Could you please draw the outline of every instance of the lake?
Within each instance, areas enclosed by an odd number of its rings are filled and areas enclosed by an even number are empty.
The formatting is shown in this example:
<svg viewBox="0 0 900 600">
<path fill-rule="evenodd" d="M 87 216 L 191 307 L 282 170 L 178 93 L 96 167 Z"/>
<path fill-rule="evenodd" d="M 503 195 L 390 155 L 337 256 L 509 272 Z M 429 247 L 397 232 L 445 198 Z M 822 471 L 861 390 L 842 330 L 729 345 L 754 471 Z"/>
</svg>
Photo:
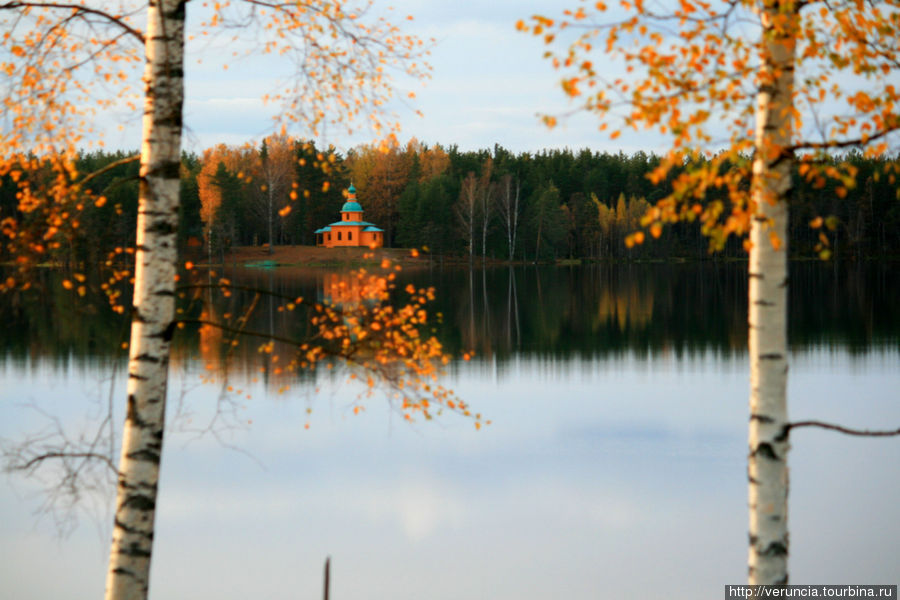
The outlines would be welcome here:
<svg viewBox="0 0 900 600">
<path fill-rule="evenodd" d="M 169 420 L 157 515 L 150 598 L 205 600 L 320 598 L 323 564 L 331 556 L 332 599 L 444 600 L 478 598 L 493 600 L 632 598 L 721 598 L 724 584 L 745 582 L 747 546 L 746 453 L 748 383 L 745 264 L 702 263 L 666 265 L 517 266 L 473 270 L 431 267 L 404 270 L 398 283 L 435 286 L 436 334 L 455 356 L 474 350 L 473 360 L 451 362 L 444 382 L 493 423 L 477 432 L 469 420 L 450 414 L 409 425 L 388 403 L 372 397 L 361 415 L 353 414 L 360 390 L 334 371 L 288 377 L 261 366 L 255 344 L 240 345 L 227 356 L 228 374 L 205 367 L 223 362 L 196 332 L 186 331 L 174 341 Z M 900 422 L 900 286 L 896 265 L 795 263 L 791 265 L 789 411 L 792 420 L 816 419 L 861 428 L 896 428 Z M 96 300 L 62 292 L 56 273 L 42 272 L 39 295 L 3 299 L 0 339 L 0 433 L 6 449 L 28 438 L 55 439 L 59 428 L 73 440 L 110 431 L 101 421 L 112 401 L 115 430 L 121 428 L 127 322 Z M 805 428 L 792 434 L 790 510 L 791 583 L 897 584 L 900 544 L 900 439 L 861 439 Z M 17 600 L 102 597 L 111 520 L 108 477 L 98 468 L 74 508 L 59 503 L 51 512 L 42 486 L 54 483 L 53 473 L 6 476 L 0 486 L 0 596 Z M 323 270 L 247 270 L 227 273 L 236 284 L 325 299 L 337 274 Z M 305 324 L 263 300 L 248 319 L 248 329 L 269 333 L 302 332 Z M 251 300 L 247 292 L 211 304 L 217 314 L 237 313 Z"/>
</svg>

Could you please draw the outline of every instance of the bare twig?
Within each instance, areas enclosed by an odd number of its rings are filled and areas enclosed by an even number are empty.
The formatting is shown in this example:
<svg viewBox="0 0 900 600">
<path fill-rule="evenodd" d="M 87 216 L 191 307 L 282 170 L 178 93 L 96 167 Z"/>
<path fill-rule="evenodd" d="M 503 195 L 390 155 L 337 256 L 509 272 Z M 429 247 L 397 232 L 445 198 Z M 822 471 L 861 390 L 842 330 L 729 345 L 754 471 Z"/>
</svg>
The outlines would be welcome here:
<svg viewBox="0 0 900 600">
<path fill-rule="evenodd" d="M 91 452 L 48 452 L 33 457 L 25 462 L 19 464 L 15 463 L 9 465 L 9 470 L 18 470 L 25 471 L 30 470 L 36 467 L 45 460 L 54 459 L 68 459 L 81 458 L 85 459 L 98 460 L 104 463 L 111 469 L 113 473 L 118 474 L 118 470 L 113 462 L 108 455 Z"/>
<path fill-rule="evenodd" d="M 85 176 L 78 184 L 83 185 L 92 179 L 109 171 L 119 166 L 140 160 L 140 155 L 136 154 L 113 162 L 96 171 L 93 172 Z"/>
<path fill-rule="evenodd" d="M 818 143 L 810 142 L 801 142 L 785 148 L 786 151 L 809 150 L 831 150 L 852 147 L 860 147 L 872 142 L 880 139 L 900 130 L 900 121 L 897 124 L 886 127 L 882 130 L 864 138 L 863 137 L 838 141 L 834 140 Z"/>
<path fill-rule="evenodd" d="M 802 427 L 815 427 L 835 431 L 849 435 L 865 437 L 887 437 L 900 435 L 900 428 L 893 430 L 869 430 L 853 429 L 829 423 L 818 421 L 811 420 L 788 423 L 784 428 L 783 434 L 786 438 L 790 430 Z"/>
<path fill-rule="evenodd" d="M 21 8 L 51 8 L 72 10 L 77 14 L 83 13 L 98 16 L 121 28 L 127 33 L 135 38 L 142 44 L 144 43 L 144 37 L 143 33 L 132 27 L 121 18 L 108 12 L 73 3 L 39 2 L 13 1 L 0 4 L 0 10 L 13 10 Z"/>
</svg>

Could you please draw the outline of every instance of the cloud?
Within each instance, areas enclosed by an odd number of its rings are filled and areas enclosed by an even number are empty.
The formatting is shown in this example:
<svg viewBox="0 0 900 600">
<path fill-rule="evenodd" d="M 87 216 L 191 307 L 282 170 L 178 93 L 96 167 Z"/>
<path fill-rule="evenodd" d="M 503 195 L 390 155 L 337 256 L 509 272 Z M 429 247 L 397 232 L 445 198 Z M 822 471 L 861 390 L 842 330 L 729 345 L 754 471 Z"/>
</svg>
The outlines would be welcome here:
<svg viewBox="0 0 900 600">
<path fill-rule="evenodd" d="M 340 521 L 346 528 L 387 526 L 391 530 L 402 531 L 408 541 L 418 543 L 444 528 L 458 526 L 466 520 L 467 510 L 466 495 L 452 483 L 437 480 L 427 475 L 386 476 L 382 473 L 377 481 L 371 478 L 338 476 L 324 481 L 317 478 L 314 486 L 304 486 L 297 480 L 286 490 L 283 483 L 273 480 L 269 484 L 222 488 L 222 481 L 215 487 L 190 485 L 187 481 L 181 482 L 172 490 L 160 495 L 159 515 L 169 526 L 192 527 L 228 522 L 258 523 L 267 528 L 277 528 L 279 523 L 306 521 L 308 525 L 340 515 Z"/>
</svg>

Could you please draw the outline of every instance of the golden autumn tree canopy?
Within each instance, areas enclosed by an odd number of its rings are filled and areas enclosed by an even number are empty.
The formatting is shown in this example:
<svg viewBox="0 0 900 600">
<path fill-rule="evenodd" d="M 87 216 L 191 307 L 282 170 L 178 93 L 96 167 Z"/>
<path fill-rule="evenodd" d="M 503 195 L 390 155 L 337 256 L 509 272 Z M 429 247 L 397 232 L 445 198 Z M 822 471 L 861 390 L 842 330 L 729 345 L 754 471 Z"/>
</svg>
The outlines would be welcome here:
<svg viewBox="0 0 900 600">
<path fill-rule="evenodd" d="M 143 62 L 145 2 L 52 2 L 34 1 L 0 1 L 0 93 L 3 97 L 3 121 L 0 127 L 0 176 L 16 187 L 17 207 L 0 215 L 4 255 L 13 256 L 22 267 L 45 260 L 47 251 L 64 246 L 78 227 L 78 215 L 87 205 L 106 202 L 102 195 L 89 193 L 89 173 L 78 173 L 74 161 L 80 151 L 104 145 L 98 122 L 118 110 L 140 116 L 140 73 Z M 431 70 L 426 60 L 430 42 L 402 32 L 398 24 L 413 17 L 376 10 L 372 2 L 346 2 L 338 0 L 311 0 L 280 2 L 244 0 L 232 2 L 189 3 L 188 10 L 201 16 L 199 26 L 189 32 L 187 46 L 218 38 L 237 50 L 227 59 L 270 55 L 286 75 L 269 90 L 259 90 L 262 99 L 279 107 L 273 128 L 283 133 L 294 128 L 316 137 L 332 126 L 348 131 L 367 130 L 380 138 L 395 141 L 400 119 L 390 106 L 397 96 L 414 97 L 413 91 L 401 91 L 404 85 L 428 78 Z M 16 281 L 0 282 L 5 288 Z"/>
<path fill-rule="evenodd" d="M 0 66 L 5 118 L 0 134 L 0 180 L 15 191 L 15 210 L 1 214 L 4 259 L 11 257 L 23 270 L 45 261 L 78 234 L 80 214 L 88 207 L 108 204 L 101 192 L 92 191 L 91 181 L 99 173 L 80 173 L 75 166 L 80 153 L 104 143 L 96 125 L 105 111 L 126 109 L 139 114 L 141 88 L 139 74 L 144 59 L 144 3 L 58 2 L 0 1 Z M 228 58 L 264 54 L 291 66 L 290 83 L 262 98 L 281 107 L 273 127 L 281 131 L 264 138 L 262 147 L 218 145 L 205 151 L 197 180 L 203 220 L 209 224 L 223 203 L 221 184 L 214 179 L 220 166 L 244 188 L 263 194 L 278 187 L 278 213 L 287 214 L 299 194 L 293 171 L 303 165 L 315 147 L 285 133 L 295 127 L 315 136 L 328 126 L 368 129 L 382 139 L 371 146 L 378 155 L 397 146 L 398 119 L 389 106 L 400 88 L 399 79 L 417 81 L 429 77 L 428 42 L 404 33 L 391 18 L 375 10 L 372 2 L 355 3 L 338 0 L 277 1 L 243 0 L 199 4 L 200 26 L 188 35 L 187 44 L 219 36 L 240 49 Z M 467 405 L 437 383 L 439 370 L 450 360 L 435 337 L 427 334 L 426 304 L 433 296 L 433 290 L 405 288 L 407 303 L 396 306 L 388 301 L 399 267 L 386 260 L 376 272 L 358 271 L 345 276 L 358 297 L 353 302 L 312 302 L 298 298 L 282 298 L 281 311 L 301 307 L 313 330 L 309 339 L 281 339 L 244 330 L 239 317 L 204 311 L 198 321 L 180 315 L 175 322 L 180 328 L 195 322 L 206 335 L 212 330 L 270 339 L 259 350 L 287 372 L 314 368 L 322 361 L 339 360 L 349 365 L 355 377 L 364 376 L 370 386 L 387 386 L 407 419 L 445 409 L 472 416 L 480 428 L 481 416 L 470 414 Z M 126 312 L 124 288 L 136 278 L 127 263 L 136 249 L 117 247 L 101 267 L 101 286 L 117 313 Z M 189 294 L 211 288 L 229 296 L 233 287 L 228 279 L 198 286 L 190 282 L 203 279 L 188 260 L 176 278 L 179 299 L 202 302 L 203 298 Z M 85 295 L 88 265 L 69 265 L 73 273 L 62 282 L 66 289 Z M 313 166 L 323 173 L 326 192 L 335 156 L 315 153 Z M 0 282 L 3 288 L 29 287 L 28 278 L 16 275 Z M 138 159 L 129 156 L 101 170 Z M 256 290 L 257 294 L 275 295 L 272 291 Z"/>
<path fill-rule="evenodd" d="M 744 235 L 748 230 L 751 211 L 748 186 L 754 142 L 757 94 L 780 75 L 763 69 L 764 42 L 777 36 L 796 46 L 792 120 L 793 142 L 787 147 L 768 147 L 770 158 L 790 154 L 798 161 L 798 174 L 822 189 L 829 180 L 840 197 L 855 183 L 855 169 L 847 162 L 834 159 L 838 152 L 850 150 L 881 157 L 895 149 L 900 126 L 898 76 L 900 69 L 900 4 L 896 1 L 780 1 L 736 0 L 728 2 L 682 1 L 670 4 L 623 0 L 617 3 L 590 2 L 558 15 L 536 16 L 517 22 L 517 28 L 539 37 L 547 47 L 546 57 L 562 74 L 561 87 L 579 109 L 596 114 L 602 130 L 613 140 L 628 132 L 650 132 L 669 140 L 667 153 L 652 178 L 656 183 L 671 178 L 674 192 L 651 209 L 643 222 L 655 237 L 666 222 L 700 219 L 714 247 L 720 247 L 730 234 Z M 893 180 L 897 172 L 896 160 L 885 175 Z M 544 122 L 553 127 L 557 116 L 545 115 Z M 644 234 L 638 232 L 630 241 L 641 242 Z"/>
</svg>

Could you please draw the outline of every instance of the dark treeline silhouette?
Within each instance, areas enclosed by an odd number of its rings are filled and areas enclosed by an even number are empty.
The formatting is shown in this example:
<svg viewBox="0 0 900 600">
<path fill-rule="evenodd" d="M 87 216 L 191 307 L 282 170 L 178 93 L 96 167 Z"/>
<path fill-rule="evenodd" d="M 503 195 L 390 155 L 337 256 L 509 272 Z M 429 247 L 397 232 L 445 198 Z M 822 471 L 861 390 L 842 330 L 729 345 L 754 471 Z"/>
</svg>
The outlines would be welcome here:
<svg viewBox="0 0 900 600">
<path fill-rule="evenodd" d="M 435 253 L 527 261 L 561 259 L 631 259 L 708 258 L 710 246 L 697 223 L 677 223 L 664 229 L 659 239 L 628 249 L 625 237 L 639 229 L 641 218 L 648 208 L 669 193 L 674 171 L 668 181 L 656 186 L 646 177 L 659 163 L 658 157 L 640 151 L 632 155 L 566 150 L 514 154 L 501 147 L 465 153 L 454 147 L 427 147 L 412 141 L 406 148 L 395 148 L 386 154 L 364 146 L 351 152 L 346 161 L 363 203 L 379 199 L 379 164 L 388 163 L 394 190 L 401 190 L 391 220 L 398 224 L 389 244 L 405 247 L 428 247 Z M 858 169 L 858 185 L 841 198 L 831 182 L 820 188 L 796 174 L 789 245 L 794 256 L 816 256 L 822 230 L 809 227 L 815 217 L 825 217 L 834 230 L 827 233 L 834 257 L 851 258 L 900 255 L 900 188 L 892 175 L 884 175 L 885 167 L 896 159 L 869 159 L 853 153 L 842 158 Z M 745 256 L 741 240 L 730 240 L 717 256 Z"/>
<path fill-rule="evenodd" d="M 313 143 L 272 136 L 258 146 L 216 146 L 199 155 L 183 154 L 180 242 L 183 248 L 207 255 L 211 262 L 224 262 L 227 250 L 238 245 L 314 244 L 314 230 L 336 219 L 348 184 L 354 183 L 368 219 L 385 229 L 387 246 L 425 248 L 435 255 L 532 261 L 563 259 L 653 259 L 709 257 L 709 244 L 696 223 L 679 223 L 665 228 L 660 238 L 628 249 L 624 238 L 640 227 L 640 219 L 648 207 L 668 193 L 668 184 L 653 185 L 646 176 L 658 163 L 658 157 L 641 152 L 632 155 L 563 150 L 515 154 L 497 145 L 491 150 L 461 151 L 456 147 L 426 146 L 415 141 L 388 149 L 361 145 L 344 156 L 332 149 L 318 150 Z M 900 205 L 897 182 L 882 172 L 894 159 L 871 159 L 853 153 L 843 157 L 858 169 L 857 185 L 841 198 L 828 181 L 821 189 L 797 175 L 791 211 L 790 248 L 793 256 L 815 256 L 824 230 L 835 258 L 897 257 L 900 253 Z M 68 243 L 49 252 L 49 259 L 67 263 L 91 263 L 104 259 L 112 249 L 133 246 L 138 180 L 138 162 L 125 162 L 108 169 L 128 154 L 99 152 L 84 154 L 77 163 L 79 171 L 85 174 L 108 168 L 84 186 L 92 194 L 88 202 L 71 201 L 79 225 L 69 231 Z M 17 204 L 15 189 L 8 174 L 0 188 L 0 215 L 15 215 L 27 225 L 28 217 Z M 732 240 L 714 256 L 741 257 L 745 255 L 739 240 Z M 811 229 L 810 221 L 822 216 L 831 228 Z"/>
</svg>

